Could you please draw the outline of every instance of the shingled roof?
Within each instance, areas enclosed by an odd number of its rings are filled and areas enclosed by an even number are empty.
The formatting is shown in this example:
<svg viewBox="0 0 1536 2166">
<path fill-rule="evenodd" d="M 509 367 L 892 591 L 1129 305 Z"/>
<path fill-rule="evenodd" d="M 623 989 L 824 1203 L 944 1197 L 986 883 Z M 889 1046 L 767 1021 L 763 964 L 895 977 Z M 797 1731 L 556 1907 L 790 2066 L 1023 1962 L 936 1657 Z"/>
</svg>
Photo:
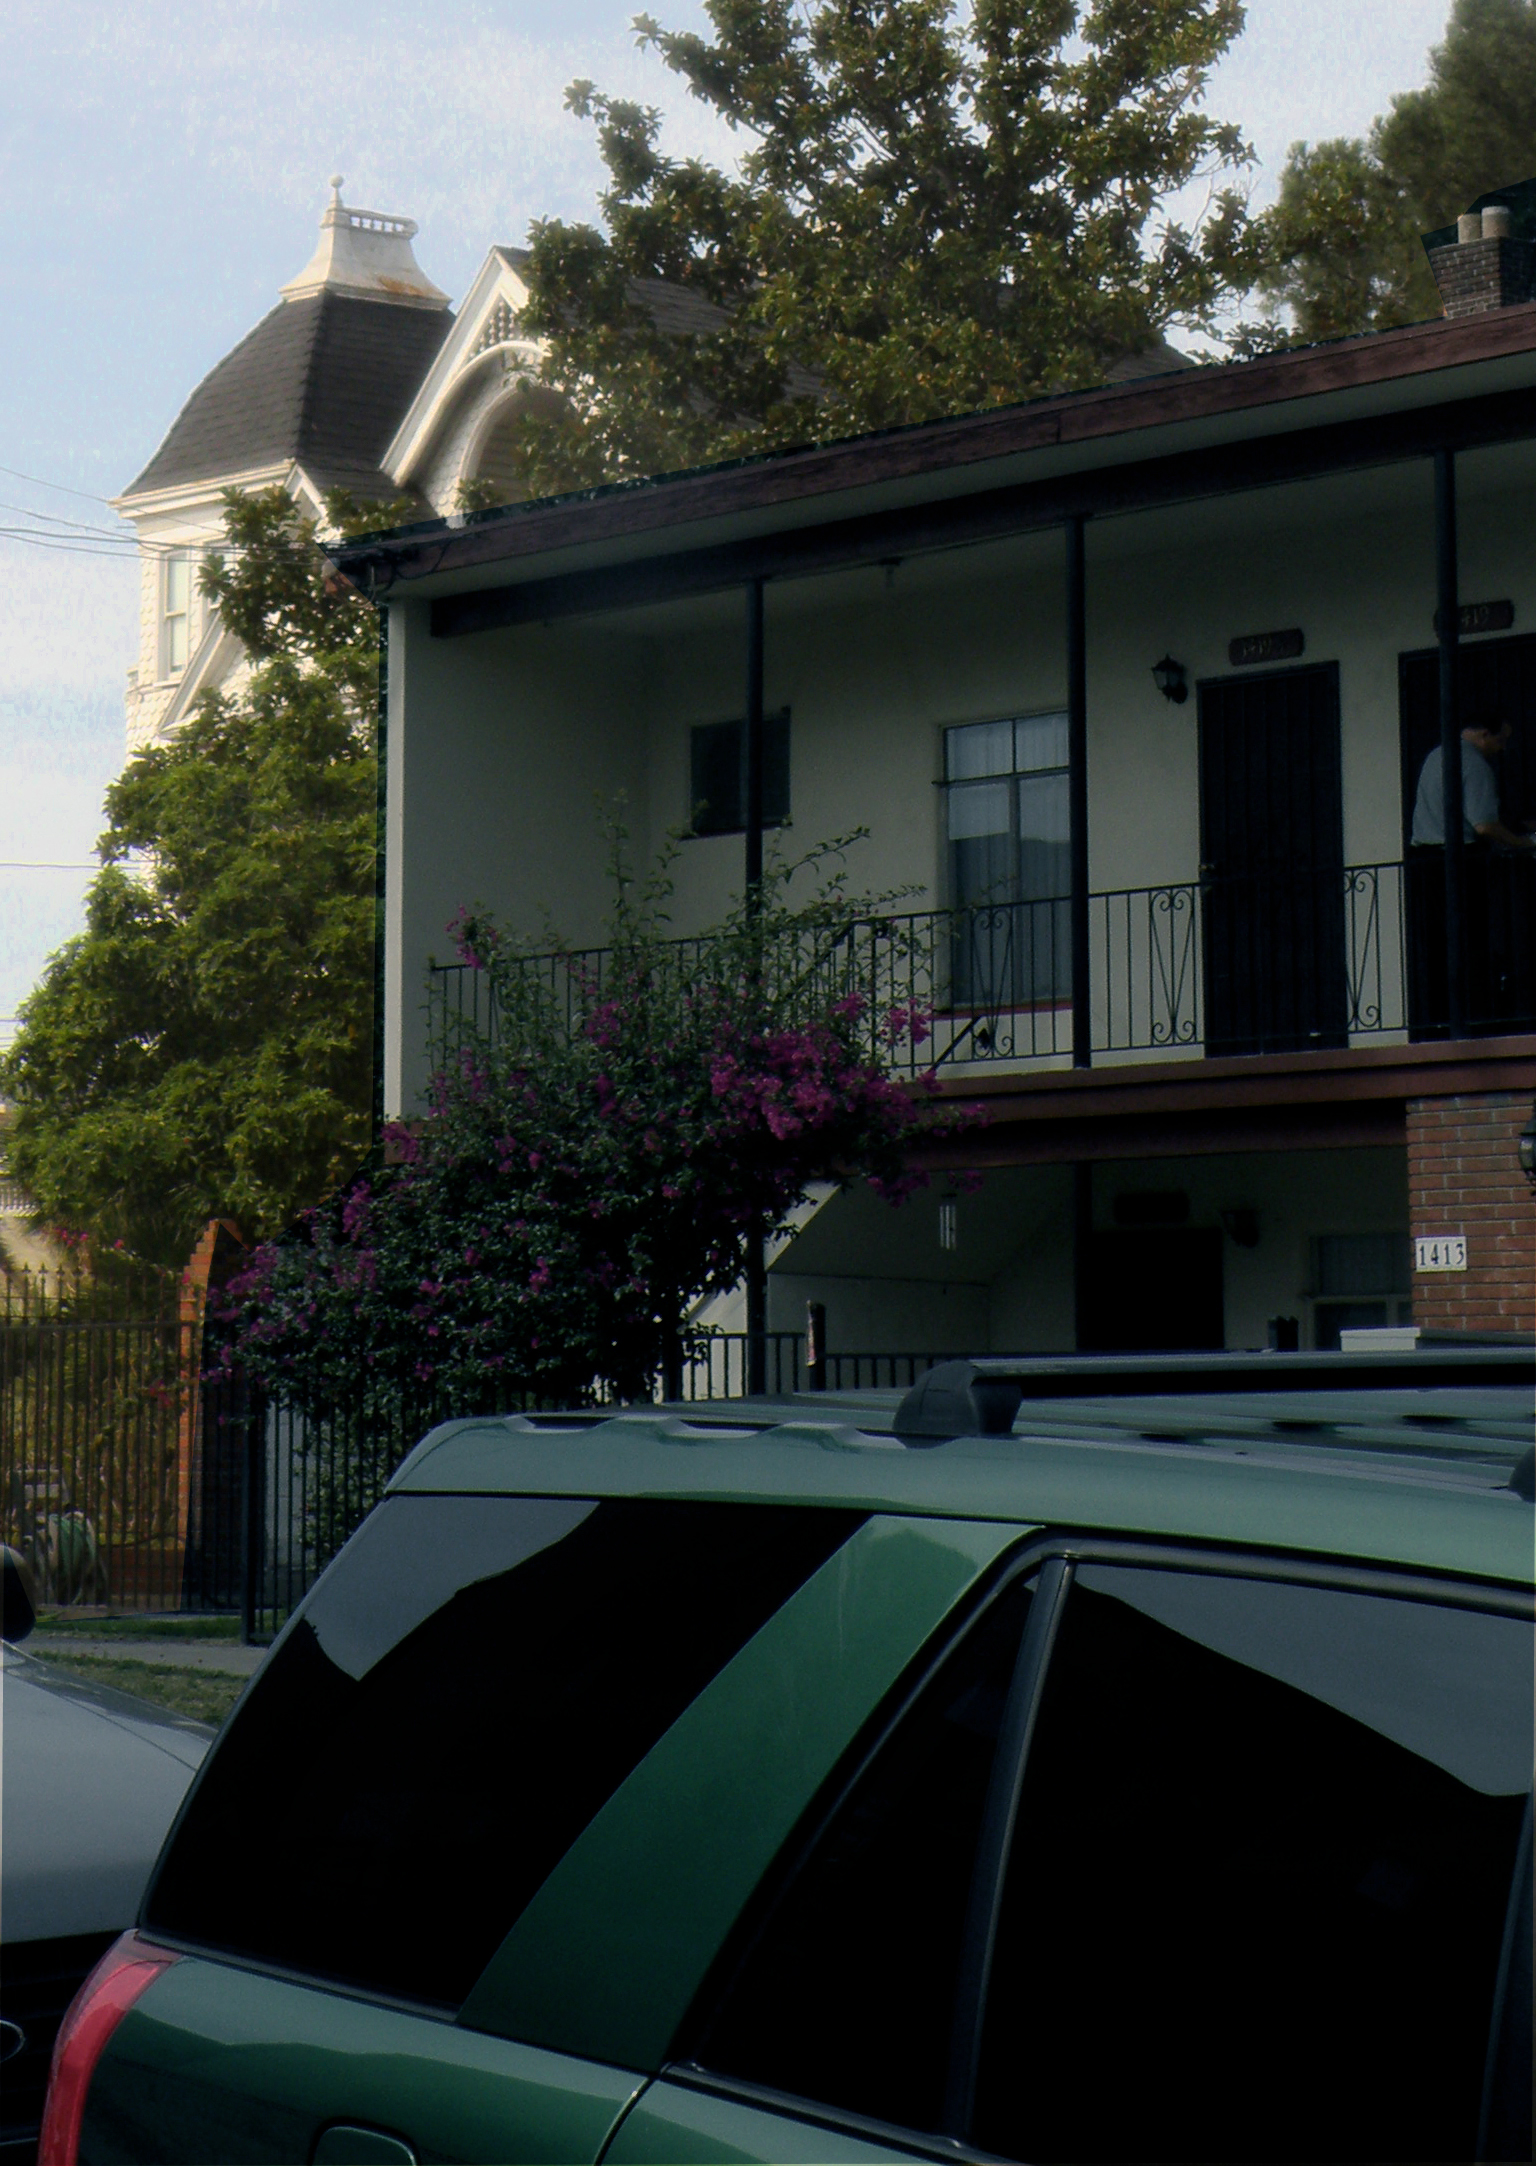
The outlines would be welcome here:
<svg viewBox="0 0 1536 2166">
<path fill-rule="evenodd" d="M 365 497 L 391 497 L 396 487 L 379 462 L 454 319 L 447 310 L 366 299 L 328 289 L 280 302 L 203 380 L 185 404 L 157 452 L 124 494 L 133 496 L 295 460 L 319 489 L 345 488 Z"/>
</svg>

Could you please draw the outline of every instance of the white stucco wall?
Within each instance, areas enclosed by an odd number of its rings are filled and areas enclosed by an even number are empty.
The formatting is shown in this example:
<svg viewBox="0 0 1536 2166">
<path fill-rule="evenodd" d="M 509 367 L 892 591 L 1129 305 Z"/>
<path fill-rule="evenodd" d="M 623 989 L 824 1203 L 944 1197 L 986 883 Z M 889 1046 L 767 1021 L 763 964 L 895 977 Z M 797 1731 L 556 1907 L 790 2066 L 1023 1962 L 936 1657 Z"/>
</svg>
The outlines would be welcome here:
<svg viewBox="0 0 1536 2166">
<path fill-rule="evenodd" d="M 391 1114 L 414 1108 L 428 1075 L 424 994 L 429 960 L 453 960 L 447 925 L 461 907 L 488 906 L 508 927 L 535 933 L 548 918 L 561 937 L 581 946 L 599 939 L 606 895 L 600 806 L 625 793 L 639 833 L 647 824 L 644 712 L 648 653 L 633 636 L 584 623 L 501 632 L 474 639 L 433 640 L 425 604 L 406 601 L 390 608 L 386 924 L 386 1107 Z"/>
</svg>

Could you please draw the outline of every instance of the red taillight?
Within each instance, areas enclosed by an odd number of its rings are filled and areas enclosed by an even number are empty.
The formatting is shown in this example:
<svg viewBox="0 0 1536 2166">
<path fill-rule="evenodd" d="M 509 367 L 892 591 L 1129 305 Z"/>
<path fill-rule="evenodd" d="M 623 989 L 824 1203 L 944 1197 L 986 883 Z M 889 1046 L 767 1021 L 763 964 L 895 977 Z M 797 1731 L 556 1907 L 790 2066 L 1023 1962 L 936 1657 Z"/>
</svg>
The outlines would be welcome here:
<svg viewBox="0 0 1536 2166">
<path fill-rule="evenodd" d="M 88 1976 L 65 2015 L 55 2041 L 38 2153 L 38 2166 L 75 2166 L 85 2103 L 91 2077 L 112 2032 L 147 1987 L 179 1957 L 144 1940 L 131 1930 L 115 1942 Z"/>
</svg>

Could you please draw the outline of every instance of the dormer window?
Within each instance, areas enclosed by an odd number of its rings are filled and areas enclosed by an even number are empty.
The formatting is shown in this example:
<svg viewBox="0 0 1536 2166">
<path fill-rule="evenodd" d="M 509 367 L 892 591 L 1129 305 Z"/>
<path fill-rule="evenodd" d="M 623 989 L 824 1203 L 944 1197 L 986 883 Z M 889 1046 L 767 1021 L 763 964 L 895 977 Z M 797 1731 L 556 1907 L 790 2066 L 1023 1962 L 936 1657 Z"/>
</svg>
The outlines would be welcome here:
<svg viewBox="0 0 1536 2166">
<path fill-rule="evenodd" d="M 183 552 L 165 556 L 162 566 L 161 675 L 167 677 L 179 675 L 186 667 L 189 649 L 190 595 L 190 557 Z"/>
</svg>

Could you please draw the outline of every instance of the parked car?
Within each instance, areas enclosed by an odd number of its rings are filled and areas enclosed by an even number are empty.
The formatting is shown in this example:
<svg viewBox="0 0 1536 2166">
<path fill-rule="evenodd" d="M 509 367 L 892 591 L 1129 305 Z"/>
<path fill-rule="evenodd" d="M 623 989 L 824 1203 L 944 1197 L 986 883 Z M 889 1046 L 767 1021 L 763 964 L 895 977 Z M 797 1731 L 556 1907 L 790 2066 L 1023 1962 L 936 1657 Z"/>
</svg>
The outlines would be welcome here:
<svg viewBox="0 0 1536 2166">
<path fill-rule="evenodd" d="M 1222 1363 L 946 1365 L 907 1397 L 450 1423 L 428 1435 L 288 1625 L 184 1803 L 141 1912 L 74 2004 L 54 2062 L 43 2161 L 528 2161 L 1501 2159 L 1530 2157 L 1533 1546 L 1530 1355 L 1475 1358 L 1263 1357 Z"/>
<path fill-rule="evenodd" d="M 125 1695 L 72 1677 L 18 1648 L 34 1621 L 23 1566 L 12 1551 L 5 1558 L 4 1644 L 0 1646 L 0 1704 L 3 1708 L 0 1799 L 0 2163 L 23 2166 L 35 2152 L 53 2043 L 62 2016 L 92 1967 L 136 1917 L 151 1868 L 213 1733 Z"/>
</svg>

